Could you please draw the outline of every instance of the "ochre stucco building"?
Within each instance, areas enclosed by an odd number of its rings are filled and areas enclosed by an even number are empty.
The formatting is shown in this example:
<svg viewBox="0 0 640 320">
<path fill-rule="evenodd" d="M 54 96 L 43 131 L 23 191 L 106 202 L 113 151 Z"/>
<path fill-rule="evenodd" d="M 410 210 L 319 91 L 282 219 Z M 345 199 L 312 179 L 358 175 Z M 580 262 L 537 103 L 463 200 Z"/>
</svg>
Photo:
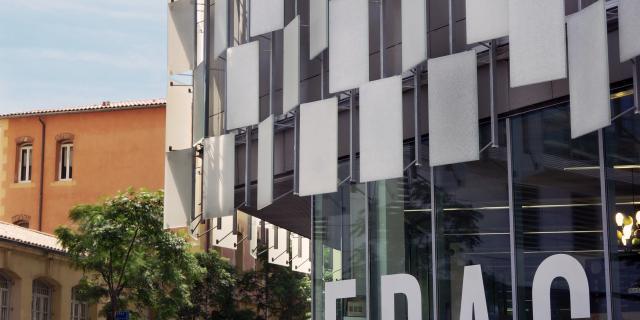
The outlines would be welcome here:
<svg viewBox="0 0 640 320">
<path fill-rule="evenodd" d="M 130 188 L 163 189 L 165 118 L 165 100 L 144 100 L 118 103 L 103 102 L 99 105 L 62 109 L 0 115 L 0 220 L 52 234 L 59 225 L 69 224 L 68 211 L 75 205 L 96 203 L 103 198 Z"/>
</svg>

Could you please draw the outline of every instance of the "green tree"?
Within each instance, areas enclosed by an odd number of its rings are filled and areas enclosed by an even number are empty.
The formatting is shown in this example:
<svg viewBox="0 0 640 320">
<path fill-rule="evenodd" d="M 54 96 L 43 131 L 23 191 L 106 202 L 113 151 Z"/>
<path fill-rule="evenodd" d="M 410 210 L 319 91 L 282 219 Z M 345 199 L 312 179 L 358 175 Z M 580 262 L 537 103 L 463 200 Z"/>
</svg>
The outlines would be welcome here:
<svg viewBox="0 0 640 320">
<path fill-rule="evenodd" d="M 179 315 L 180 319 L 234 320 L 252 320 L 256 317 L 253 312 L 249 310 L 238 310 L 235 295 L 238 276 L 234 268 L 215 251 L 205 253 L 197 253 L 196 257 L 200 266 L 206 270 L 206 274 L 195 282 L 191 291 L 191 299 L 192 305 L 182 309 Z"/>
<path fill-rule="evenodd" d="M 85 272 L 79 290 L 81 296 L 91 303 L 107 302 L 102 311 L 109 320 L 114 319 L 117 311 L 132 309 L 133 318 L 140 318 L 138 311 L 148 312 L 160 319 L 174 318 L 180 309 L 190 306 L 190 291 L 194 282 L 203 275 L 204 271 L 193 254 L 189 252 L 190 245 L 183 237 L 163 230 L 163 192 L 130 191 L 119 194 L 97 205 L 80 205 L 71 210 L 70 218 L 76 224 L 75 228 L 61 227 L 54 231 L 66 249 L 73 264 Z"/>
<path fill-rule="evenodd" d="M 257 270 L 244 273 L 238 281 L 239 295 L 243 302 L 255 305 L 258 309 L 259 314 L 263 320 L 268 312 L 269 318 L 275 318 L 283 320 L 305 320 L 310 318 L 311 300 L 311 282 L 309 276 L 301 273 L 295 272 L 288 268 L 281 266 L 269 264 L 267 254 L 265 253 L 258 256 L 257 265 Z M 264 250 L 264 246 L 260 246 L 257 251 L 261 252 Z"/>
</svg>

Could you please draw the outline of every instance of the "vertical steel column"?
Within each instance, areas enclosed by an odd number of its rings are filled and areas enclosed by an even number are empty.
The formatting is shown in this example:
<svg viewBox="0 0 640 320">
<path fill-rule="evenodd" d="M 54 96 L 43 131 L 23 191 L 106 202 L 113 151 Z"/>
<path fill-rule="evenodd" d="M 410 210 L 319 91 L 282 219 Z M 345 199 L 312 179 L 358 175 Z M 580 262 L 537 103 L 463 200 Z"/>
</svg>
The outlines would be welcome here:
<svg viewBox="0 0 640 320">
<path fill-rule="evenodd" d="M 294 111 L 294 141 L 293 146 L 294 152 L 293 175 L 293 192 L 296 196 L 299 191 L 299 159 L 298 155 L 299 149 L 299 133 L 300 111 L 300 107 L 297 107 L 297 110 Z"/>
<path fill-rule="evenodd" d="M 605 152 L 604 139 L 604 129 L 598 129 L 598 136 L 599 160 L 600 178 L 601 200 L 601 212 L 603 236 L 604 255 L 605 285 L 607 316 L 607 320 L 613 320 L 612 313 L 613 308 L 612 297 L 611 268 L 610 253 L 611 255 L 609 242 L 610 238 L 609 218 L 610 214 L 609 209 L 609 200 L 607 190 L 607 181 Z"/>
<path fill-rule="evenodd" d="M 490 101 L 491 123 L 491 142 L 492 147 L 497 148 L 499 145 L 499 135 L 498 116 L 496 103 L 497 95 L 497 84 L 496 71 L 497 63 L 496 59 L 497 41 L 493 39 L 490 43 L 489 53 L 490 61 Z"/>
<path fill-rule="evenodd" d="M 320 54 L 320 60 L 321 64 L 320 73 L 320 86 L 321 94 L 320 94 L 322 101 L 325 97 L 325 91 L 324 78 L 325 62 L 324 55 L 325 57 L 325 53 L 323 50 Z M 312 1 L 314 0 L 310 0 Z"/>
<path fill-rule="evenodd" d="M 369 188 L 370 184 L 366 181 L 364 184 L 365 193 L 364 191 L 365 201 L 365 218 L 364 216 L 365 224 L 365 309 L 366 319 L 371 319 L 371 301 L 370 297 L 371 293 L 371 281 L 370 254 L 371 256 L 370 247 L 370 242 L 369 213 Z"/>
<path fill-rule="evenodd" d="M 518 300 L 517 268 L 516 245 L 515 219 L 514 200 L 513 175 L 512 143 L 511 134 L 511 122 L 509 117 L 506 120 L 507 168 L 508 172 L 509 212 L 509 231 L 510 253 L 510 264 L 512 299 L 512 320 L 518 320 L 519 315 Z"/>
<path fill-rule="evenodd" d="M 421 83 L 420 79 L 421 75 L 421 66 L 417 65 L 415 70 L 414 77 L 414 141 L 415 165 L 416 167 L 421 166 L 420 158 L 421 156 L 421 145 L 420 122 L 419 108 L 420 98 L 420 87 Z"/>
<path fill-rule="evenodd" d="M 354 150 L 354 133 L 353 135 L 354 127 L 354 110 L 355 90 L 351 90 L 349 99 L 350 103 L 349 112 L 349 176 L 350 182 L 355 182 L 356 180 L 354 176 L 355 153 Z"/>
<path fill-rule="evenodd" d="M 250 178 L 251 153 L 251 133 L 252 129 L 250 126 L 246 128 L 245 135 L 245 175 L 244 184 L 245 182 L 245 196 L 244 203 L 245 201 L 245 206 L 249 207 L 251 199 L 250 192 L 251 179 Z"/>
<path fill-rule="evenodd" d="M 633 82 L 634 94 L 635 112 L 636 114 L 640 114 L 640 56 L 638 57 L 637 57 L 632 61 L 633 65 Z"/>
<path fill-rule="evenodd" d="M 437 221 L 437 214 L 435 180 L 435 176 L 434 167 L 430 167 L 430 187 L 431 209 L 431 251 L 432 275 L 431 279 L 432 283 L 432 298 L 433 320 L 439 320 L 438 303 L 439 299 L 438 298 L 437 256 L 437 248 L 436 244 L 437 240 L 437 229 L 436 225 Z"/>
<path fill-rule="evenodd" d="M 269 116 L 274 114 L 273 110 L 274 100 L 274 74 L 273 70 L 274 66 L 275 44 L 275 40 L 276 32 L 272 30 L 271 35 L 270 47 L 269 73 Z"/>
<path fill-rule="evenodd" d="M 454 53 L 454 45 L 453 41 L 454 37 L 454 27 L 453 6 L 453 0 L 448 0 L 448 9 L 449 17 L 448 15 L 449 27 L 449 53 L 452 54 Z"/>
<path fill-rule="evenodd" d="M 204 60 L 204 70 L 205 68 L 204 81 L 205 94 L 204 101 L 205 106 L 204 115 L 204 136 L 205 138 L 209 136 L 209 123 L 210 111 L 209 107 L 210 101 L 210 63 L 211 63 L 209 55 L 210 43 L 210 36 L 211 32 L 210 27 L 210 5 L 211 0 L 204 0 L 205 4 L 204 15 L 204 26 L 203 30 L 204 36 L 204 46 L 203 50 Z"/>
<path fill-rule="evenodd" d="M 380 41 L 379 45 L 380 55 L 380 79 L 383 79 L 385 77 L 384 62 L 385 51 L 384 40 L 385 39 L 384 34 L 385 36 L 384 27 L 384 0 L 379 0 L 379 6 L 380 4 L 379 11 L 379 23 Z"/>
<path fill-rule="evenodd" d="M 316 283 L 316 278 L 317 272 L 315 263 L 316 261 L 316 251 L 314 230 L 315 222 L 315 218 L 314 197 L 312 194 L 310 197 L 310 210 L 311 224 L 310 241 L 311 247 L 310 251 L 311 273 L 311 320 L 315 320 L 316 302 L 316 295 L 315 291 Z"/>
</svg>

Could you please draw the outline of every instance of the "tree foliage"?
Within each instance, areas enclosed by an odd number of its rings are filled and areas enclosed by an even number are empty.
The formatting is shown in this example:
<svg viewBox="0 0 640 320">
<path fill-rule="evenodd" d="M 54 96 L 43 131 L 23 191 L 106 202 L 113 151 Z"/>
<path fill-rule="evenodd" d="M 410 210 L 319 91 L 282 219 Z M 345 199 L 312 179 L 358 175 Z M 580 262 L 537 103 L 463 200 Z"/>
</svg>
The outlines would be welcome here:
<svg viewBox="0 0 640 320">
<path fill-rule="evenodd" d="M 130 190 L 108 199 L 101 204 L 78 206 L 71 210 L 70 218 L 76 224 L 75 228 L 61 227 L 54 231 L 66 249 L 73 264 L 85 272 L 78 291 L 80 295 L 92 303 L 107 302 L 102 311 L 109 320 L 114 319 L 116 311 L 127 310 L 148 312 L 160 319 L 174 318 L 180 309 L 191 306 L 190 295 L 193 285 L 205 272 L 193 254 L 189 252 L 190 246 L 186 240 L 175 234 L 164 231 L 162 226 L 163 204 L 163 193 L 142 191 L 136 192 Z M 140 313 L 132 312 L 134 318 L 140 317 Z"/>
</svg>

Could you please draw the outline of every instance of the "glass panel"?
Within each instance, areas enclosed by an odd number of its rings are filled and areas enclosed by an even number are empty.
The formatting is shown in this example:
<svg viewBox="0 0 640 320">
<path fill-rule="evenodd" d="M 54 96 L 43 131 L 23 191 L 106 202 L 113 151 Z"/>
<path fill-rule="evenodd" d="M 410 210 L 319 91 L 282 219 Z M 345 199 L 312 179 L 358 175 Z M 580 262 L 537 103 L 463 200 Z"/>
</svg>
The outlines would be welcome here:
<svg viewBox="0 0 640 320">
<path fill-rule="evenodd" d="M 420 285 L 422 296 L 422 319 L 430 319 L 431 263 L 431 194 L 430 169 L 425 165 L 408 170 L 404 178 L 393 179 L 371 183 L 369 189 L 369 231 L 371 286 L 371 294 L 370 299 L 372 308 L 371 319 L 381 319 L 381 303 L 395 303 L 395 319 L 407 319 L 407 300 L 400 295 L 396 295 L 395 301 L 380 302 L 380 277 L 384 275 L 403 273 L 409 274 L 416 278 Z M 414 158 L 414 149 L 412 144 L 404 147 L 404 162 L 409 164 Z M 429 147 L 425 141 L 422 148 L 422 163 L 428 163 L 427 153 Z"/>
<path fill-rule="evenodd" d="M 61 151 L 61 157 L 60 162 L 61 160 L 60 169 L 61 167 L 60 179 L 63 180 L 67 179 L 67 165 L 68 149 L 66 146 L 62 146 Z"/>
<path fill-rule="evenodd" d="M 516 223 L 516 256 L 518 265 L 519 319 L 532 319 L 531 293 L 533 276 L 542 261 L 551 255 L 563 253 L 571 256 L 579 261 L 585 270 L 589 283 L 592 319 L 605 317 L 605 285 L 601 215 L 598 146 L 597 135 L 592 133 L 577 139 L 571 139 L 568 107 L 564 105 L 512 118 L 512 133 L 515 225 Z M 551 289 L 551 309 L 553 319 L 570 319 L 570 307 L 568 286 L 565 280 L 553 281 Z"/>
<path fill-rule="evenodd" d="M 490 319 L 511 319 L 511 294 L 510 263 L 508 170 L 505 128 L 505 121 L 499 123 L 500 134 L 499 139 L 501 143 L 500 148 L 489 148 L 482 152 L 480 160 L 463 164 L 456 164 L 435 168 L 437 210 L 438 298 L 440 319 L 459 319 L 462 293 L 462 282 L 465 266 L 481 265 L 485 294 Z M 482 128 L 482 145 L 488 144 L 490 139 L 490 126 L 485 124 Z"/>
<path fill-rule="evenodd" d="M 347 279 L 357 279 L 357 297 L 338 301 L 337 315 L 339 320 L 348 319 L 365 319 L 366 313 L 366 280 L 365 213 L 365 185 L 344 183 L 338 188 L 338 192 L 314 197 L 315 224 L 314 222 L 315 268 L 314 286 L 316 299 L 314 312 L 316 319 L 324 319 L 324 288 L 325 282 Z M 341 176 L 347 176 L 348 166 L 344 163 L 339 166 Z"/>
<path fill-rule="evenodd" d="M 611 258 L 612 292 L 614 307 L 614 319 L 640 319 L 640 230 L 638 211 L 640 206 L 640 118 L 631 112 L 624 115 L 613 122 L 611 126 L 605 129 L 605 145 L 607 185 L 609 200 L 609 221 Z M 612 101 L 613 110 L 616 114 L 633 107 L 633 95 L 629 95 Z"/>
</svg>

